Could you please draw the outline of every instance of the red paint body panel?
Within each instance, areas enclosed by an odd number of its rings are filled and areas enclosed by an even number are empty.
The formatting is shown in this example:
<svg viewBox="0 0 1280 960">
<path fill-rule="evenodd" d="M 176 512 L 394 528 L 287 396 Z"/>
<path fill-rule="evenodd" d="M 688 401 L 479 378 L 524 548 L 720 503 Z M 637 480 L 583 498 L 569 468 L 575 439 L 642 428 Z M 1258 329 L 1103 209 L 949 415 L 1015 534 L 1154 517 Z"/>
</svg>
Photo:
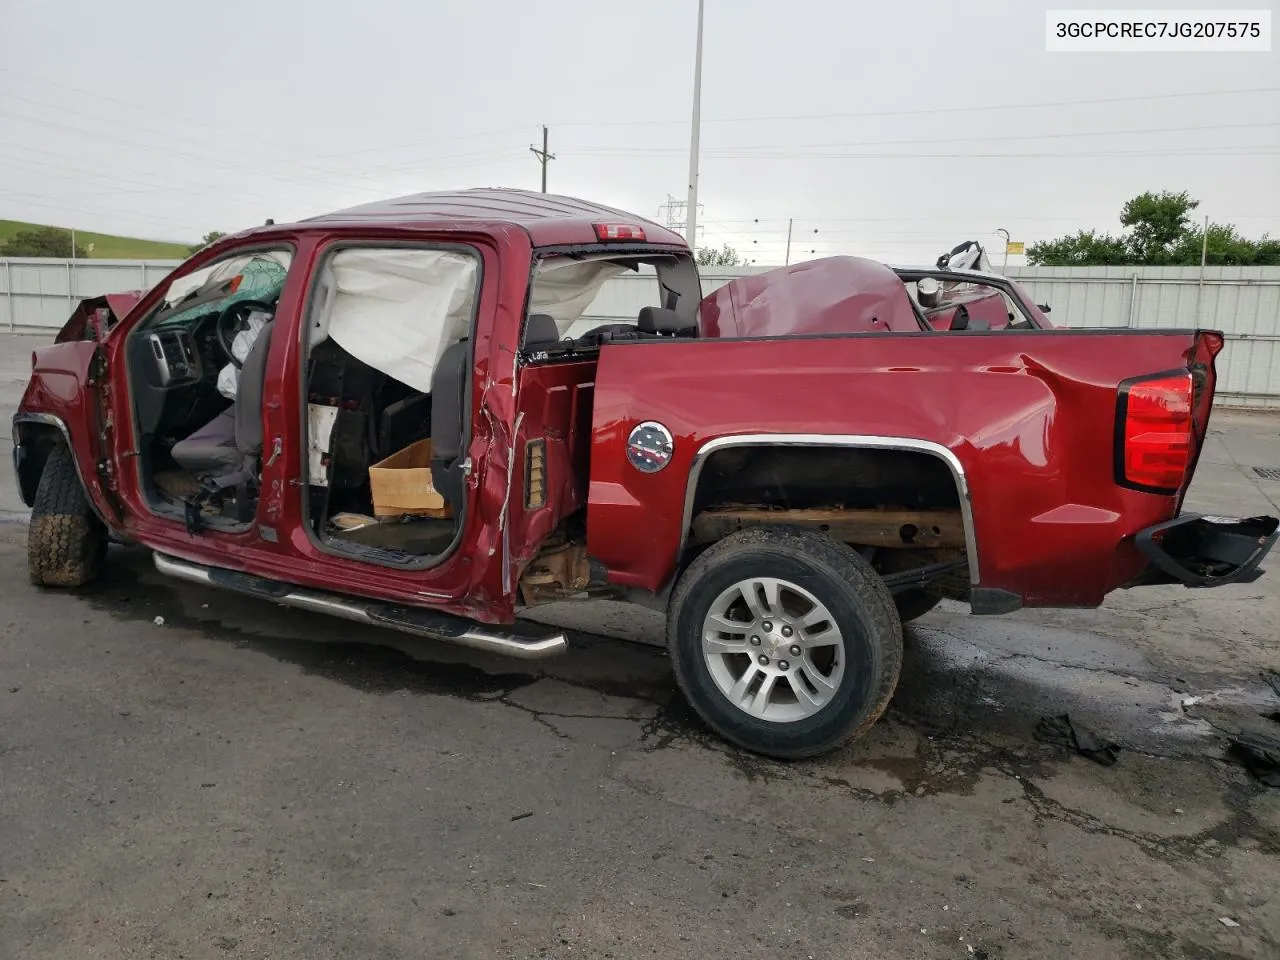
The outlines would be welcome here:
<svg viewBox="0 0 1280 960">
<path fill-rule="evenodd" d="M 519 373 L 519 424 L 516 447 L 518 454 L 513 473 L 509 506 L 510 549 L 512 557 L 512 582 L 516 581 L 545 539 L 569 516 L 586 506 L 596 363 L 592 359 L 573 362 L 523 367 Z M 524 498 L 528 486 L 526 444 L 537 439 L 545 442 L 546 505 L 529 509 Z"/>
<path fill-rule="evenodd" d="M 109 498 L 110 492 L 104 489 L 96 467 L 99 456 L 99 432 L 97 396 L 93 387 L 89 386 L 89 369 L 98 345 L 94 340 L 68 340 L 37 349 L 31 376 L 17 412 L 39 412 L 57 417 L 65 424 L 72 441 L 72 450 L 91 501 L 100 515 L 110 520 L 114 511 Z"/>
<path fill-rule="evenodd" d="M 88 322 L 93 319 L 95 333 L 92 339 L 100 339 L 117 323 L 126 316 L 143 297 L 144 291 L 135 290 L 83 299 L 55 337 L 55 343 L 85 338 Z"/>
<path fill-rule="evenodd" d="M 854 333 L 894 331 L 917 331 L 921 328 L 902 280 L 889 268 L 877 262 L 853 257 L 831 257 L 737 278 L 709 294 L 699 306 L 699 336 L 704 338 L 763 337 L 829 333 Z"/>
<path fill-rule="evenodd" d="M 713 438 L 745 434 L 826 434 L 910 438 L 942 444 L 960 459 L 971 491 L 981 585 L 1017 593 L 1027 605 L 1092 606 L 1146 565 L 1127 539 L 1140 530 L 1174 516 L 1179 498 L 1134 492 L 1117 486 L 1112 471 L 1117 384 L 1134 375 L 1187 366 L 1194 358 L 1194 333 L 1145 331 L 1141 336 L 1079 330 L 936 335 L 874 335 L 759 341 L 685 341 L 607 345 L 602 352 L 597 377 L 588 532 L 590 553 L 608 567 L 613 582 L 654 590 L 666 584 L 675 568 L 690 466 L 697 451 Z M 650 419 L 665 423 L 675 438 L 675 460 L 658 474 L 642 475 L 626 464 L 624 440 L 635 423 Z"/>
</svg>

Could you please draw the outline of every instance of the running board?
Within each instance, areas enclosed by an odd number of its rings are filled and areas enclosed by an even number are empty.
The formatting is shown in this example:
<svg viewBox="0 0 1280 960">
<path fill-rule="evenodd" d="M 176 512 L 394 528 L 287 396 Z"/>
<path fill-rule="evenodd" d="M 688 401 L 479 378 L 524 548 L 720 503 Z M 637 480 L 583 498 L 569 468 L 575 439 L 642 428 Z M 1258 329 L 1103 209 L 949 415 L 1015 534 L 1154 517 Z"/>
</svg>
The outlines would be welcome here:
<svg viewBox="0 0 1280 960">
<path fill-rule="evenodd" d="M 564 633 L 522 624 L 519 631 L 484 625 L 436 611 L 310 590 L 291 584 L 215 567 L 201 565 L 156 552 L 154 558 L 156 569 L 162 574 L 198 584 L 218 587 L 296 608 L 330 615 L 368 625 L 390 628 L 418 636 L 521 659 L 543 659 L 564 653 L 569 646 Z"/>
</svg>

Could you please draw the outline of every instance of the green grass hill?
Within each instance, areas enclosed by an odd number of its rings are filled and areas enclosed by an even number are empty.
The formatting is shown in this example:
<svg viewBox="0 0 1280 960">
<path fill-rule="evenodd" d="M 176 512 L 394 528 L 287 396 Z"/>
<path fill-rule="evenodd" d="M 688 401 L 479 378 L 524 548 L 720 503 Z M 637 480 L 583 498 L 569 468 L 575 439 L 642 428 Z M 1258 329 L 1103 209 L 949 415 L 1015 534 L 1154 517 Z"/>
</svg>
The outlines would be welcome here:
<svg viewBox="0 0 1280 960">
<path fill-rule="evenodd" d="M 188 253 L 189 244 L 132 238 L 76 230 L 76 246 L 86 249 L 88 258 L 101 259 L 185 259 Z M 9 220 L 0 220 L 0 245 L 20 231 L 36 229 L 43 225 Z"/>
</svg>

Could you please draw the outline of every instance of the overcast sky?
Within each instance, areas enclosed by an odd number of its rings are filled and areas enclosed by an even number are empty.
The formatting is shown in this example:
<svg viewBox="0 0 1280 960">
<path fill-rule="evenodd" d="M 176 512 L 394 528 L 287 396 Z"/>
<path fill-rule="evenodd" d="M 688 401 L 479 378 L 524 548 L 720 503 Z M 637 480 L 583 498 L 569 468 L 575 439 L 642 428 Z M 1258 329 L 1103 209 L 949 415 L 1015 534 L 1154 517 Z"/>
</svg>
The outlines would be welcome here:
<svg viewBox="0 0 1280 960">
<path fill-rule="evenodd" d="M 205 232 L 299 218 L 382 197 L 465 186 L 539 187 L 539 167 L 528 147 L 551 127 L 550 190 L 600 200 L 656 219 L 667 196 L 686 194 L 696 1 L 360 0 L 220 0 L 214 4 L 123 0 L 0 0 L 0 216 L 161 239 L 195 240 Z M 789 216 L 795 218 L 795 257 L 847 252 L 902 262 L 929 261 L 963 239 L 999 246 L 998 226 L 1027 243 L 1083 227 L 1115 230 L 1122 201 L 1146 189 L 1189 190 L 1212 220 L 1234 222 L 1246 235 L 1280 234 L 1280 54 L 1046 54 L 1043 4 L 987 0 L 854 3 L 842 0 L 707 0 L 704 56 L 700 242 L 729 242 L 760 263 L 781 262 Z M 1186 7 L 1231 9 L 1248 4 L 1200 0 Z"/>
</svg>

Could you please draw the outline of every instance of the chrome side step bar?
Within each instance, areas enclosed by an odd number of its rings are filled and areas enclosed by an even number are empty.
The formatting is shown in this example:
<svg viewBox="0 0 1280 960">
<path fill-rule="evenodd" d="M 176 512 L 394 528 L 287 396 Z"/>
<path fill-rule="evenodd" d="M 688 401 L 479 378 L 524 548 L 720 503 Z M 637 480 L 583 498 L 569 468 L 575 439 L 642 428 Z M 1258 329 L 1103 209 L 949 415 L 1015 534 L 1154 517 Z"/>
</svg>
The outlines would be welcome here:
<svg viewBox="0 0 1280 960">
<path fill-rule="evenodd" d="M 310 590 L 287 583 L 214 567 L 205 566 L 157 552 L 154 557 L 156 569 L 162 574 L 202 585 L 219 587 L 295 608 L 326 614 L 368 625 L 390 628 L 418 636 L 521 659 L 543 659 L 564 653 L 569 648 L 565 633 L 532 625 L 509 628 L 482 625 L 452 615 L 425 609 Z"/>
</svg>

